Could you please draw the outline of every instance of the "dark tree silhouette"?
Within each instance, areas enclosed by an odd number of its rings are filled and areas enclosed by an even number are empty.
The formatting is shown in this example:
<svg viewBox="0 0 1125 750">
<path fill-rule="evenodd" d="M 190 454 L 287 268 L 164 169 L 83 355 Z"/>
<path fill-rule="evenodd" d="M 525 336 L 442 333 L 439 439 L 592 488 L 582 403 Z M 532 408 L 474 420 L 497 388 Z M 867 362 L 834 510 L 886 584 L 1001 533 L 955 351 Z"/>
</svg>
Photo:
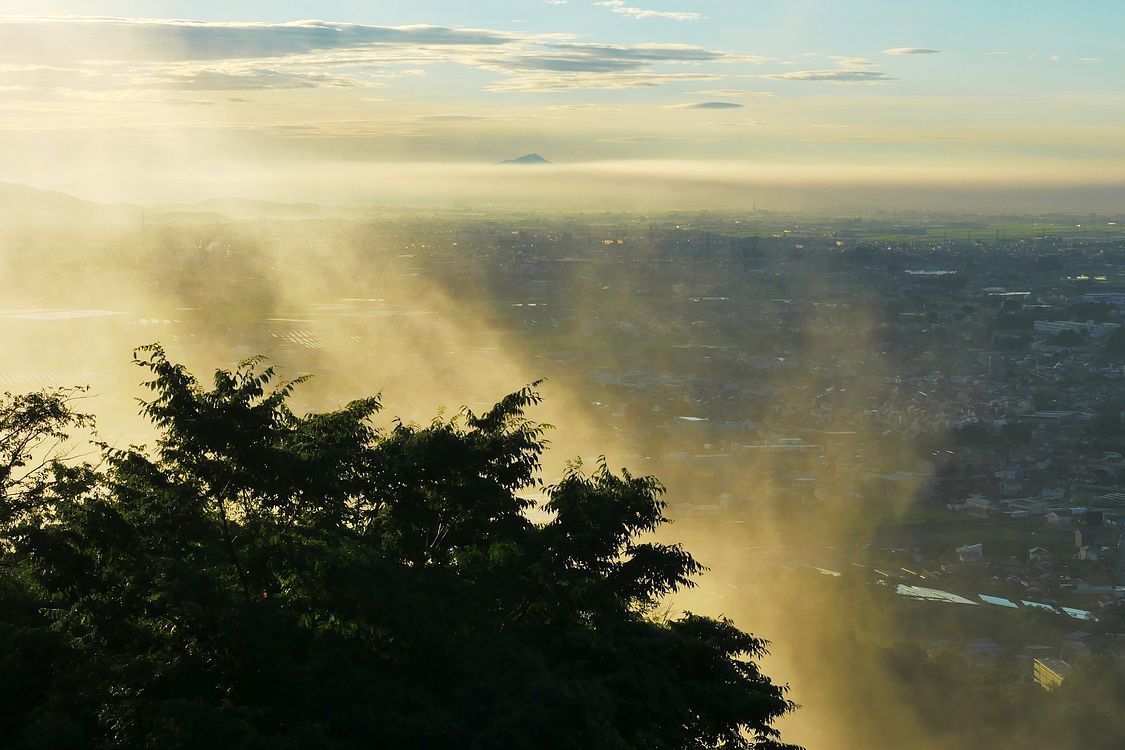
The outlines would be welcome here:
<svg viewBox="0 0 1125 750">
<path fill-rule="evenodd" d="M 0 530 L 0 736 L 10 748 L 571 748 L 578 749 L 781 748 L 773 721 L 795 707 L 755 664 L 766 644 L 724 620 L 686 614 L 675 620 L 656 614 L 662 596 L 690 584 L 702 567 L 680 546 L 659 544 L 645 535 L 664 522 L 659 482 L 599 467 L 589 476 L 575 469 L 548 490 L 550 521 L 535 525 L 523 513 L 533 504 L 518 494 L 534 486 L 545 441 L 524 412 L 540 400 L 533 386 L 508 396 L 486 413 L 380 430 L 372 426 L 378 398 L 355 401 L 337 411 L 297 416 L 286 403 L 298 381 L 275 384 L 275 372 L 256 359 L 217 373 L 208 389 L 155 345 L 137 351 L 136 363 L 150 372 L 152 397 L 142 407 L 160 433 L 154 450 L 103 448 L 101 466 L 52 461 L 27 482 L 4 473 Z M 0 425 L 0 462 L 30 467 L 37 439 L 63 437 L 68 426 L 86 426 L 60 391 L 3 401 Z"/>
</svg>

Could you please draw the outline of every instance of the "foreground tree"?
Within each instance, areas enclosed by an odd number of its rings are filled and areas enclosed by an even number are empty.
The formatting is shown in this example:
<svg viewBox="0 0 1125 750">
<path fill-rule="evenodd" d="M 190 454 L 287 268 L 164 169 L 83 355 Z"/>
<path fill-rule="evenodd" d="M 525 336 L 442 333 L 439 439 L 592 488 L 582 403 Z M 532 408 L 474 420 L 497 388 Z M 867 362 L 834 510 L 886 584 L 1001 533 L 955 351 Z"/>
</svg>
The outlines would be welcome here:
<svg viewBox="0 0 1125 750">
<path fill-rule="evenodd" d="M 101 467 L 53 462 L 28 481 L 0 474 L 0 735 L 13 747 L 177 748 L 571 748 L 578 749 L 782 748 L 772 723 L 794 707 L 755 664 L 766 644 L 724 621 L 689 614 L 673 620 L 654 614 L 662 596 L 688 585 L 701 568 L 683 548 L 641 540 L 665 520 L 659 482 L 599 467 L 591 476 L 573 470 L 548 491 L 550 522 L 533 524 L 518 493 L 536 485 L 543 430 L 524 415 L 540 398 L 531 388 L 510 395 L 485 414 L 380 431 L 370 424 L 380 405 L 375 397 L 351 403 L 335 412 L 297 416 L 286 405 L 296 381 L 274 385 L 275 373 L 255 359 L 216 374 L 208 389 L 155 345 L 138 351 L 135 362 L 150 372 L 153 397 L 142 406 L 161 434 L 154 451 L 104 449 Z M 50 407 L 20 423 L 21 435 L 59 438 L 86 419 L 71 412 L 64 391 L 35 396 Z M 14 467 L 30 465 L 35 441 L 5 441 L 0 420 L 0 456 Z M 8 399 L 0 412 L 20 412 L 20 402 Z"/>
</svg>

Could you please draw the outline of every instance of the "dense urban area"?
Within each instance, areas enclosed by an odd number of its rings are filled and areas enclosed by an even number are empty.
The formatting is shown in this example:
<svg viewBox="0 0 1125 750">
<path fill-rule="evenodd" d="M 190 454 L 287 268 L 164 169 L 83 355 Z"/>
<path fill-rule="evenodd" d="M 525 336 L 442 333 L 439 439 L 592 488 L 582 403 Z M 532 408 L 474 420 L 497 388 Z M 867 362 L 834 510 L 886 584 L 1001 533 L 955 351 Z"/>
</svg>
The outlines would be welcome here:
<svg viewBox="0 0 1125 750">
<path fill-rule="evenodd" d="M 407 383 L 466 385 L 464 398 L 446 394 L 447 408 L 503 394 L 479 392 L 501 369 L 509 391 L 542 376 L 583 432 L 576 438 L 561 415 L 556 459 L 607 460 L 662 479 L 674 524 L 667 531 L 713 570 L 684 601 L 734 614 L 774 641 L 783 664 L 800 662 L 801 637 L 785 618 L 816 617 L 802 599 L 830 607 L 872 649 L 856 662 L 915 663 L 912 681 L 927 681 L 922 664 L 941 666 L 948 690 L 973 696 L 1008 685 L 1027 692 L 1004 698 L 1013 714 L 1049 697 L 1086 673 L 1097 701 L 1073 692 L 1066 702 L 1102 703 L 1093 716 L 1104 722 L 1116 698 L 1103 686 L 1125 674 L 1125 487 L 1125 315 L 1125 235 L 1112 216 L 931 217 L 919 214 L 825 219 L 750 210 L 744 214 L 558 216 L 463 212 L 333 217 L 314 207 L 259 205 L 238 219 L 197 209 L 115 213 L 95 228 L 9 235 L 7 277 L 21 279 L 0 319 L 9 341 L 38 344 L 0 363 L 0 388 L 15 392 L 50 385 L 105 382 L 130 347 L 152 341 L 226 365 L 261 351 L 293 372 L 315 372 L 319 402 L 340 402 L 384 387 L 412 399 Z M 774 591 L 793 609 L 755 622 L 755 596 Z M 924 685 L 901 699 L 925 715 Z M 437 334 L 426 323 L 452 312 L 454 321 Z M 401 364 L 412 357 L 429 365 L 425 374 Z M 945 710 L 934 706 L 925 720 L 941 725 Z M 416 419 L 424 419 L 430 402 L 418 396 Z M 85 283 L 48 284 L 81 272 Z M 126 425 L 121 440 L 144 440 Z"/>
</svg>

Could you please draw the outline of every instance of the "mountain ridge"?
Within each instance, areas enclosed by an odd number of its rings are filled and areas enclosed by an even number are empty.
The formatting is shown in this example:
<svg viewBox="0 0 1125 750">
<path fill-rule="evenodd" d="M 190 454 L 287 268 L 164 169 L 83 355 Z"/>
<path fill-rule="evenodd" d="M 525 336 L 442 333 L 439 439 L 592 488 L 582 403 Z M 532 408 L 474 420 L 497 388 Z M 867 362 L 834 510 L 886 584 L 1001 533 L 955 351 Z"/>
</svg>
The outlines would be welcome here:
<svg viewBox="0 0 1125 750">
<path fill-rule="evenodd" d="M 518 157 L 498 162 L 502 165 L 528 165 L 551 164 L 551 162 L 537 153 L 529 153 Z"/>
</svg>

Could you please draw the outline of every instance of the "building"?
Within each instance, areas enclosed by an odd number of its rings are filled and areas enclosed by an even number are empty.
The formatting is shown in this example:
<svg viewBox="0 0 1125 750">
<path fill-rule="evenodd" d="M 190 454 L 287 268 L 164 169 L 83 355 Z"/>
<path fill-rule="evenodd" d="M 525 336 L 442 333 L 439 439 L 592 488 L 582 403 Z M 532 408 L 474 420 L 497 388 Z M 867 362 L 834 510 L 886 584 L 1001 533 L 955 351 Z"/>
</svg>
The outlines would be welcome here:
<svg viewBox="0 0 1125 750">
<path fill-rule="evenodd" d="M 1049 658 L 1036 658 L 1033 663 L 1033 678 L 1036 683 L 1047 690 L 1052 690 L 1062 685 L 1070 671 L 1072 665 L 1059 659 Z"/>
<path fill-rule="evenodd" d="M 990 517 L 999 509 L 999 505 L 989 498 L 983 496 L 978 494 L 973 494 L 962 502 L 964 509 L 973 515 L 984 518 Z"/>
<path fill-rule="evenodd" d="M 971 545 L 965 545 L 957 548 L 956 551 L 959 559 L 963 562 L 973 562 L 983 560 L 983 543 L 978 543 Z"/>
<path fill-rule="evenodd" d="M 1067 332 L 1088 335 L 1093 338 L 1099 339 L 1104 337 L 1121 326 L 1115 323 L 1096 323 L 1092 321 L 1081 322 L 1075 321 L 1054 321 L 1036 320 L 1033 324 L 1036 333 L 1052 336 Z"/>
<path fill-rule="evenodd" d="M 1049 527 L 1061 529 L 1066 528 L 1071 528 L 1074 519 L 1071 509 L 1065 508 L 1061 509 L 1055 509 L 1048 512 L 1045 517 Z"/>
<path fill-rule="evenodd" d="M 1075 544 L 1077 548 L 1077 555 L 1079 560 L 1097 561 L 1099 549 L 1098 543 L 1103 527 L 1097 525 L 1083 524 L 1078 527 L 1075 532 Z"/>
<path fill-rule="evenodd" d="M 1125 305 L 1125 293 L 1121 292 L 1103 292 L 1101 293 L 1089 293 L 1084 295 L 1080 298 L 1082 302 L 1088 303 L 1103 304 L 1120 307 Z"/>
</svg>

